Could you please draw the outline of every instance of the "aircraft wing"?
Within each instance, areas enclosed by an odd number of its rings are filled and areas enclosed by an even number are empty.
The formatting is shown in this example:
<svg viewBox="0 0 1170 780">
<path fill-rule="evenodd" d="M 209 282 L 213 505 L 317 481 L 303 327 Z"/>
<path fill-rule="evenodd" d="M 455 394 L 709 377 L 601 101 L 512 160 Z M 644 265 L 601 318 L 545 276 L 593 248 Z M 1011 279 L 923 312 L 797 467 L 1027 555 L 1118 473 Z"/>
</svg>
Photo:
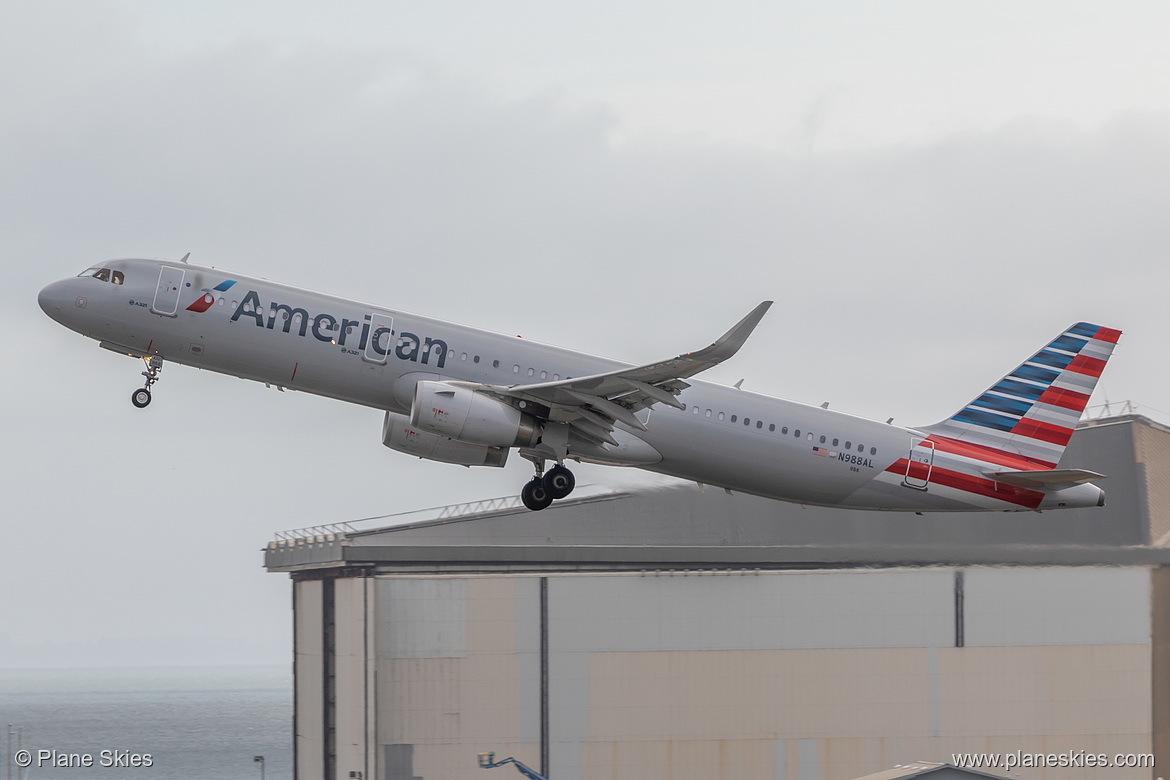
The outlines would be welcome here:
<svg viewBox="0 0 1170 780">
<path fill-rule="evenodd" d="M 1032 471 L 983 471 L 984 475 L 999 482 L 1018 487 L 1044 492 L 1054 491 L 1080 484 L 1106 478 L 1105 475 L 1081 469 L 1064 469 L 1060 470 Z"/>
<path fill-rule="evenodd" d="M 690 385 L 685 380 L 728 359 L 740 349 L 773 302 L 765 300 L 725 334 L 707 347 L 666 360 L 641 366 L 624 368 L 604 373 L 551 382 L 488 388 L 484 390 L 500 396 L 533 402 L 549 408 L 548 419 L 570 424 L 581 433 L 599 441 L 616 444 L 609 434 L 618 420 L 641 431 L 647 427 L 634 413 L 660 402 L 683 410 L 685 406 L 675 397 Z"/>
</svg>

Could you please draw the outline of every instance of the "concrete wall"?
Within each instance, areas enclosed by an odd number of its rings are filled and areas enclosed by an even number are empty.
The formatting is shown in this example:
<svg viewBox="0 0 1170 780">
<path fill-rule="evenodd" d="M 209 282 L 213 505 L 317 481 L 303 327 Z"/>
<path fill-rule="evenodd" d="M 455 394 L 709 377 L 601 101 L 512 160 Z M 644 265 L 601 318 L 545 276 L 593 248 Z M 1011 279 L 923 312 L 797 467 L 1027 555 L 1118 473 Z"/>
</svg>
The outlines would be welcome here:
<svg viewBox="0 0 1170 780">
<path fill-rule="evenodd" d="M 295 581 L 294 586 L 294 611 L 295 741 L 294 746 L 298 778 L 322 777 L 324 773 L 323 755 L 324 750 L 323 647 L 322 618 L 322 581 Z"/>
<path fill-rule="evenodd" d="M 954 569 L 686 574 L 559 575 L 547 577 L 549 776 L 558 780 L 627 778 L 805 780 L 844 780 L 914 760 L 949 761 L 953 752 L 1090 750 L 1104 753 L 1151 752 L 1154 732 L 1150 570 L 1142 568 L 984 569 L 963 571 L 959 600 Z M 334 590 L 339 777 L 363 756 L 371 765 L 367 776 L 390 780 L 482 778 L 475 754 L 490 751 L 541 766 L 540 576 L 422 576 L 388 575 L 339 583 Z M 298 761 L 300 778 L 322 776 L 305 751 L 315 749 L 312 688 L 322 682 L 307 674 L 314 647 L 304 622 L 314 613 L 312 582 L 298 586 Z M 1055 769 L 1029 771 L 1031 778 L 1151 777 L 1148 769 L 1098 771 Z M 355 740 L 373 734 L 377 744 L 359 746 Z"/>
</svg>

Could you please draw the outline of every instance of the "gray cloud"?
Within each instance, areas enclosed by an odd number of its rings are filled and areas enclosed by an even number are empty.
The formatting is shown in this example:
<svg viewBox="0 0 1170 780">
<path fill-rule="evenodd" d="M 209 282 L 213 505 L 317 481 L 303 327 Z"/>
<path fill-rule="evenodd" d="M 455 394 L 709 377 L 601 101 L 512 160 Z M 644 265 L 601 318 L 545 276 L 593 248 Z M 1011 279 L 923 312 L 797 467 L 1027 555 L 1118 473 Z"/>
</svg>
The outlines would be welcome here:
<svg viewBox="0 0 1170 780">
<path fill-rule="evenodd" d="M 491 84 L 408 50 L 238 36 L 221 43 L 173 48 L 143 42 L 131 18 L 97 3 L 44 9 L 0 37 L 0 189 L 0 223 L 7 278 L 0 290 L 5 363 L 4 402 L 5 545 L 13 557 L 0 575 L 4 592 L 26 594 L 5 604 L 0 664 L 116 662 L 134 642 L 153 649 L 132 658 L 168 664 L 179 647 L 221 652 L 226 638 L 244 648 L 239 663 L 284 660 L 288 646 L 287 582 L 260 570 L 259 547 L 278 529 L 513 493 L 527 476 L 522 462 L 500 473 L 419 462 L 380 447 L 378 413 L 180 367 L 168 367 L 150 410 L 138 412 L 127 401 L 140 367 L 56 326 L 34 304 L 39 287 L 111 255 L 180 256 L 323 290 L 640 362 L 703 346 L 764 297 L 778 302 L 740 356 L 711 375 L 755 390 L 904 422 L 929 422 L 953 411 L 1070 322 L 1085 318 L 1127 330 L 1104 382 L 1112 394 L 1170 410 L 1159 352 L 1168 317 L 1159 299 L 1166 282 L 1169 139 L 1165 115 L 1131 113 L 1093 131 L 1039 118 L 929 144 L 796 156 L 694 139 L 634 137 L 613 145 L 618 120 L 609 108 L 548 93 L 509 98 Z M 603 469 L 582 468 L 582 482 L 629 478 Z"/>
</svg>

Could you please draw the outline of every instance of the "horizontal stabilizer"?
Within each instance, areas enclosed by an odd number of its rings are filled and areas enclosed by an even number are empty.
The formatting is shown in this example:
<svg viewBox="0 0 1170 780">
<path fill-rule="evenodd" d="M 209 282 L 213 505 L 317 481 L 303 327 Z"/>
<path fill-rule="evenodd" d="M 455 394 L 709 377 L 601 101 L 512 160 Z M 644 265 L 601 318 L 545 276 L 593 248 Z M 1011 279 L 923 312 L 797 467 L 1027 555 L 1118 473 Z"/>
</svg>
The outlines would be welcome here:
<svg viewBox="0 0 1170 780">
<path fill-rule="evenodd" d="M 1079 469 L 1059 469 L 1061 470 L 1011 471 L 984 471 L 983 475 L 998 482 L 1018 487 L 1044 492 L 1050 492 L 1093 481 L 1106 478 L 1106 476 L 1095 472 Z"/>
</svg>

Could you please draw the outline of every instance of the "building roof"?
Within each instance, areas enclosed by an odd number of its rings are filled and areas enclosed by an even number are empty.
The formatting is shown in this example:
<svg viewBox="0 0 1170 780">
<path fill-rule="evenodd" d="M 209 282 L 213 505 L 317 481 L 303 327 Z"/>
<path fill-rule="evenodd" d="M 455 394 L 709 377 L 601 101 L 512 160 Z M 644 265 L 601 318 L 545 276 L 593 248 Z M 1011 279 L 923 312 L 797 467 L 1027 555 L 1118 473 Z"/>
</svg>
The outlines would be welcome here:
<svg viewBox="0 0 1170 780">
<path fill-rule="evenodd" d="M 1088 469 L 1106 474 L 1106 507 L 1027 513 L 889 513 L 802 506 L 686 483 L 638 491 L 579 493 L 540 512 L 530 512 L 512 498 L 444 508 L 419 521 L 392 515 L 361 522 L 336 522 L 279 534 L 266 550 L 265 566 L 276 572 L 328 567 L 371 566 L 416 568 L 531 568 L 634 569 L 660 567 L 733 568 L 798 568 L 913 565 L 1159 565 L 1170 561 L 1170 429 L 1137 414 L 1082 423 L 1071 440 L 1061 467 Z"/>
<path fill-rule="evenodd" d="M 994 780 L 1003 780 L 1003 776 L 990 774 L 973 769 L 958 767 L 951 764 L 928 762 L 915 762 L 911 764 L 899 765 L 893 768 L 861 777 L 855 780 L 908 780 L 929 775 L 934 775 L 933 780 L 943 780 L 943 778 L 994 778 Z"/>
</svg>

